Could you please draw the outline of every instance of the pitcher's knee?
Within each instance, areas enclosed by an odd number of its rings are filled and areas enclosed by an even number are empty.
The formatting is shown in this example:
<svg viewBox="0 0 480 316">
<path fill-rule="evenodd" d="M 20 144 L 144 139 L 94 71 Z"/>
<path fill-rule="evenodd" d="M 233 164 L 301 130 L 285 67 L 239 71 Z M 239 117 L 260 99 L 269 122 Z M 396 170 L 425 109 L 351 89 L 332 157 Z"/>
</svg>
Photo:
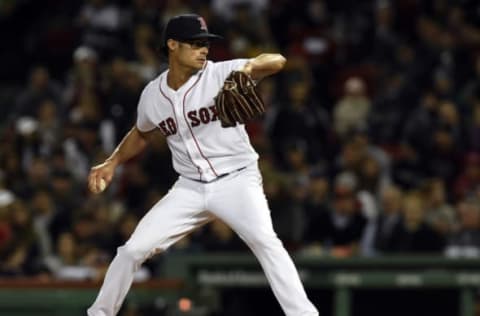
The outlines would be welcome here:
<svg viewBox="0 0 480 316">
<path fill-rule="evenodd" d="M 136 245 L 128 244 L 128 243 L 117 248 L 117 255 L 123 257 L 136 263 L 142 263 L 146 258 L 148 254 L 148 251 L 135 246 Z"/>
<path fill-rule="evenodd" d="M 272 248 L 283 247 L 283 245 L 281 241 L 277 236 L 275 233 L 268 233 L 264 234 L 254 234 L 251 236 L 245 238 L 245 242 L 252 248 L 256 249 L 261 248 Z"/>
<path fill-rule="evenodd" d="M 128 258 L 138 263 L 142 263 L 146 260 L 159 253 L 165 250 L 159 247 L 155 247 L 147 245 L 140 245 L 136 243 L 132 242 L 128 242 L 122 246 L 117 248 L 117 254 Z"/>
</svg>

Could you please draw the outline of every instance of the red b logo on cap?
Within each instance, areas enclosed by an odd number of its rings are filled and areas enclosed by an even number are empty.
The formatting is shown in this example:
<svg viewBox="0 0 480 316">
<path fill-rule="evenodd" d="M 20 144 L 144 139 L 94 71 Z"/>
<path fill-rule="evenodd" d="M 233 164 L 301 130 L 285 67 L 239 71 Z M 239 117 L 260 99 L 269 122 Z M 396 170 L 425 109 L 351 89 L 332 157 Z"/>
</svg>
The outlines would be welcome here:
<svg viewBox="0 0 480 316">
<path fill-rule="evenodd" d="M 203 31 L 208 32 L 207 24 L 206 23 L 204 19 L 202 18 L 204 17 L 198 17 L 198 19 L 200 23 L 200 29 L 205 30 Z"/>
</svg>

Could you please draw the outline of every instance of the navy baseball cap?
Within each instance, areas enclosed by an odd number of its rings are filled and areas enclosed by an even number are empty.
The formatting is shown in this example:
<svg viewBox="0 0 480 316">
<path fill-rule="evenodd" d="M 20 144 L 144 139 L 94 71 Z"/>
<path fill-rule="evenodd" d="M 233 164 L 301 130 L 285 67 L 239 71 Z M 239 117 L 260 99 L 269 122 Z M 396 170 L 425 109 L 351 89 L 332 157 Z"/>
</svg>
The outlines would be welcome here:
<svg viewBox="0 0 480 316">
<path fill-rule="evenodd" d="M 163 32 L 162 47 L 165 52 L 167 46 L 166 43 L 168 39 L 172 39 L 182 41 L 182 40 L 205 39 L 214 40 L 218 39 L 222 39 L 222 37 L 218 35 L 209 32 L 207 25 L 205 21 L 201 16 L 194 14 L 183 14 L 172 17 L 168 22 Z"/>
</svg>

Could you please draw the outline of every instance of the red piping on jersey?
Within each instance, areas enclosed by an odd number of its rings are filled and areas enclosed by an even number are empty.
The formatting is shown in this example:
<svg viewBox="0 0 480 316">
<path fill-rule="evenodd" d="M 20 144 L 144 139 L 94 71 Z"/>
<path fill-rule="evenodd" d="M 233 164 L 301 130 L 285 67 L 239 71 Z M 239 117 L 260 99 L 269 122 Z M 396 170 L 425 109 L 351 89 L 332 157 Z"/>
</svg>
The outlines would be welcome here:
<svg viewBox="0 0 480 316">
<path fill-rule="evenodd" d="M 175 123 L 176 121 L 177 129 L 179 127 L 178 122 L 175 111 L 173 103 L 169 97 L 164 93 L 161 87 L 161 81 L 160 79 L 159 88 L 159 89 L 164 98 L 169 102 L 172 108 L 173 113 L 175 118 Z M 201 168 L 195 164 L 188 151 L 187 149 L 186 151 L 188 156 L 192 163 L 197 169 L 197 171 L 201 180 L 202 176 Z M 179 135 L 182 138 L 180 131 L 179 132 L 178 131 Z"/>
<path fill-rule="evenodd" d="M 183 100 L 183 110 L 184 118 L 190 131 L 193 138 L 201 156 L 206 160 L 214 174 L 218 177 L 218 175 L 208 158 L 204 155 L 200 148 L 199 144 L 196 139 L 191 127 L 187 119 L 187 117 L 185 111 L 185 102 L 187 94 L 191 91 L 191 90 L 199 81 L 202 75 L 202 74 L 203 73 L 199 74 L 198 78 L 192 85 L 185 93 Z M 204 66 L 203 70 L 206 68 Z"/>
</svg>

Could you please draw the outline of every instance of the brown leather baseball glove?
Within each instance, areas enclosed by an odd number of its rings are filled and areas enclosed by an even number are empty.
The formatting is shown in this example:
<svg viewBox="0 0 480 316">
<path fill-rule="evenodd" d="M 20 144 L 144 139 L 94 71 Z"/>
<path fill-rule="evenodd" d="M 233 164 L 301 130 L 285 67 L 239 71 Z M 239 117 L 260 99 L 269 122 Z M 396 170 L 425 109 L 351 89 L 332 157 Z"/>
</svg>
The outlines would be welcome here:
<svg viewBox="0 0 480 316">
<path fill-rule="evenodd" d="M 226 79 L 222 88 L 215 98 L 215 103 L 219 118 L 223 127 L 231 127 L 236 126 L 237 123 L 243 124 L 264 113 L 265 109 L 264 103 L 257 90 L 254 82 L 247 73 L 239 71 L 232 71 Z"/>
</svg>

